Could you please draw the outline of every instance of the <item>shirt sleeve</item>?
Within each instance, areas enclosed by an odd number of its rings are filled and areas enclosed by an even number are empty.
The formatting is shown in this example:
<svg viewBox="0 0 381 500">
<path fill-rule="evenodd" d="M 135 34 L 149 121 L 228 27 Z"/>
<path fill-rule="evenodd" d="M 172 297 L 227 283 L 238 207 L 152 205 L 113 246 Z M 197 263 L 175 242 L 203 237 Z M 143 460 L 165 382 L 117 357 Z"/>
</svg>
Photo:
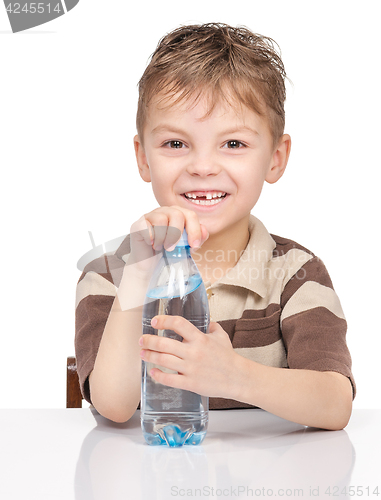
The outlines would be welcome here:
<svg viewBox="0 0 381 500">
<path fill-rule="evenodd" d="M 334 289 L 329 275 L 323 263 L 318 257 L 314 256 L 293 275 L 284 288 L 281 298 L 281 330 L 287 354 L 288 367 L 294 369 L 307 369 L 321 371 L 334 371 L 342 374 L 350 379 L 355 397 L 356 387 L 352 372 L 352 363 L 350 353 L 346 342 L 347 324 L 339 299 Z"/>
<path fill-rule="evenodd" d="M 110 256 L 103 255 L 86 266 L 77 284 L 76 293 L 75 328 L 75 352 L 77 368 L 81 391 L 84 399 L 91 403 L 91 398 L 88 378 L 93 368 L 103 333 L 117 290 L 118 280 L 124 263 L 114 255 Z"/>
</svg>

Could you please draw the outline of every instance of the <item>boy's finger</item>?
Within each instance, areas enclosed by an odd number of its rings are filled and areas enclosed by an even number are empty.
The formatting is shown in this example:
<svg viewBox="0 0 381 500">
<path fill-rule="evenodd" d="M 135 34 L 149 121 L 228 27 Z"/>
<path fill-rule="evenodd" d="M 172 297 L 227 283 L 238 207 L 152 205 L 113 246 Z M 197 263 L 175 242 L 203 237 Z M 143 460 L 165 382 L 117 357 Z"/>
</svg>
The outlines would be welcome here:
<svg viewBox="0 0 381 500">
<path fill-rule="evenodd" d="M 143 215 L 140 219 L 133 223 L 130 229 L 130 234 L 131 242 L 138 243 L 144 241 L 147 245 L 152 246 L 153 236 L 153 229 L 151 224 Z"/>
<path fill-rule="evenodd" d="M 169 207 L 168 212 L 169 221 L 168 224 L 169 226 L 165 241 L 164 242 L 164 248 L 168 250 L 173 250 L 176 244 L 179 240 L 184 230 L 185 224 L 185 218 L 183 212 L 176 207 Z"/>
<path fill-rule="evenodd" d="M 139 220 L 131 226 L 129 237 L 130 237 L 130 250 L 128 259 L 128 263 L 131 264 L 137 263 L 145 260 L 156 255 L 152 247 L 151 237 L 152 233 L 153 235 L 151 226 L 147 224 L 143 217 L 143 223 Z"/>
<path fill-rule="evenodd" d="M 193 340 L 197 335 L 204 335 L 196 326 L 192 325 L 189 321 L 184 318 L 180 316 L 162 315 L 158 315 L 151 320 L 151 324 L 153 328 L 160 330 L 172 330 L 185 339 L 183 340 L 189 341 Z"/>
<path fill-rule="evenodd" d="M 182 343 L 174 339 L 166 337 L 155 335 L 147 334 L 143 334 L 139 340 L 139 344 L 143 349 L 148 350 L 169 354 L 182 358 L 182 354 L 184 353 L 184 347 Z"/>
<path fill-rule="evenodd" d="M 145 215 L 146 220 L 150 227 L 151 244 L 154 250 L 162 250 L 163 242 L 165 238 L 166 229 L 168 224 L 168 219 L 165 213 L 154 214 L 153 212 L 149 214 Z"/>
<path fill-rule="evenodd" d="M 167 248 L 177 241 L 179 240 L 184 227 L 184 218 L 182 213 L 178 210 L 174 210 L 169 207 L 160 207 L 160 209 L 155 210 L 145 216 L 147 220 L 153 228 L 154 233 L 153 248 L 156 250 L 162 250 L 163 246 Z M 169 226 L 172 228 L 169 230 Z M 170 244 L 167 243 L 168 240 Z"/>
<path fill-rule="evenodd" d="M 152 246 L 156 250 L 162 250 L 163 246 L 166 250 L 171 250 L 175 247 L 185 227 L 188 237 L 188 242 L 191 248 L 199 248 L 205 242 L 209 235 L 206 227 L 200 224 L 197 214 L 190 210 L 177 206 L 161 207 L 145 215 L 145 219 L 150 228 L 153 240 Z"/>
<path fill-rule="evenodd" d="M 150 374 L 153 379 L 160 384 L 175 388 L 187 390 L 191 390 L 188 388 L 189 384 L 186 378 L 180 374 L 166 373 L 157 368 L 150 369 Z"/>
<path fill-rule="evenodd" d="M 147 350 L 143 350 L 139 353 L 141 358 L 148 363 L 151 363 L 160 367 L 171 370 L 175 372 L 181 371 L 182 367 L 183 367 L 183 363 L 181 359 L 177 357 L 172 355 L 154 351 Z"/>
<path fill-rule="evenodd" d="M 184 219 L 185 219 L 184 226 L 187 232 L 188 238 L 188 242 L 191 247 L 198 247 L 201 245 L 203 236 L 201 226 L 198 217 L 196 213 L 190 210 L 179 207 L 170 207 L 171 209 L 175 209 L 182 212 Z"/>
</svg>

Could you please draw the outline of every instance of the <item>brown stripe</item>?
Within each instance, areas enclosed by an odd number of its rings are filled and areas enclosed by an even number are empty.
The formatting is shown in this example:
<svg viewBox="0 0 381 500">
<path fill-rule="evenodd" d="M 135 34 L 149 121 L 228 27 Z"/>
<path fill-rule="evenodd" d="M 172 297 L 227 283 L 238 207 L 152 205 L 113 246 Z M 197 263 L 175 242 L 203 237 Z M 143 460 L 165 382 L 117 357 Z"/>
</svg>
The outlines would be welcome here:
<svg viewBox="0 0 381 500">
<path fill-rule="evenodd" d="M 314 281 L 327 287 L 333 289 L 332 281 L 322 261 L 318 257 L 314 257 L 300 268 L 298 272 L 288 281 L 281 295 L 281 307 L 283 308 L 287 302 L 302 285 L 308 281 Z"/>
<path fill-rule="evenodd" d="M 295 241 L 271 234 L 270 236 L 273 238 L 276 243 L 276 246 L 273 251 L 273 258 L 275 258 L 284 255 L 291 250 L 294 249 L 302 250 L 308 254 L 314 256 L 314 254 L 309 250 L 296 242 Z"/>
<path fill-rule="evenodd" d="M 75 327 L 75 351 L 77 363 L 77 368 L 82 394 L 88 402 L 91 402 L 88 388 L 85 384 L 86 380 L 93 368 L 102 336 L 114 299 L 112 296 L 96 295 L 89 295 L 80 302 L 76 310 Z"/>
<path fill-rule="evenodd" d="M 209 398 L 209 410 L 234 409 L 246 408 L 250 409 L 257 408 L 257 407 L 249 404 L 238 401 L 237 401 L 230 399 L 218 398 L 213 397 Z"/>
<path fill-rule="evenodd" d="M 264 309 L 247 309 L 242 313 L 242 317 L 238 319 L 231 319 L 217 322 L 229 336 L 231 344 L 235 347 L 260 347 L 268 345 L 278 341 L 281 337 L 280 326 L 280 316 L 281 312 L 279 304 L 271 304 Z"/>
<path fill-rule="evenodd" d="M 264 309 L 247 309 L 243 311 L 241 320 L 242 319 L 254 319 L 263 318 L 265 319 L 271 316 L 278 311 L 279 311 L 280 307 L 279 304 L 273 303 L 274 304 L 270 304 Z"/>
<path fill-rule="evenodd" d="M 235 330 L 235 326 L 237 321 L 236 319 L 233 319 L 229 320 L 225 320 L 219 321 L 217 322 L 229 336 L 231 342 L 233 342 L 234 334 Z"/>
<path fill-rule="evenodd" d="M 233 347 L 238 348 L 249 348 L 266 346 L 278 341 L 281 337 L 280 324 L 280 318 L 281 310 L 279 305 L 272 304 L 264 310 L 249 310 L 244 312 L 242 319 L 237 320 L 235 330 L 233 341 Z"/>
<path fill-rule="evenodd" d="M 351 371 L 352 360 L 346 342 L 346 336 L 347 324 L 345 320 L 338 317 L 323 307 L 319 307 L 300 313 L 285 319 L 282 323 L 283 340 L 286 348 L 288 364 L 291 369 L 312 369 L 320 371 L 336 371 L 350 378 L 355 392 L 355 385 Z"/>
<path fill-rule="evenodd" d="M 241 319 L 223 320 L 218 322 L 223 329 L 228 334 L 234 348 L 243 348 L 259 347 L 269 345 L 277 341 L 281 338 L 280 325 L 280 316 L 281 312 L 279 304 L 270 304 L 267 308 L 255 310 L 244 310 Z"/>
<path fill-rule="evenodd" d="M 350 362 L 349 352 L 347 348 L 345 340 L 347 324 L 345 320 L 338 317 L 323 307 L 319 307 L 293 315 L 285 319 L 282 323 L 282 331 L 290 368 L 303 368 L 317 358 L 317 353 L 321 352 L 323 357 L 335 357 L 342 362 Z"/>
</svg>

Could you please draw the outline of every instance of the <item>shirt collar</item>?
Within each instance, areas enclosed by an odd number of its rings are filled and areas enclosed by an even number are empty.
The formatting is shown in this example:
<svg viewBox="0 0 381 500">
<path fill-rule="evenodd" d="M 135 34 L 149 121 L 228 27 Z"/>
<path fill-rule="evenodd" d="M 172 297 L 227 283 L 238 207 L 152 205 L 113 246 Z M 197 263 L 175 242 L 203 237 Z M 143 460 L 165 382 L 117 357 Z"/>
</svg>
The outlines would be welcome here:
<svg viewBox="0 0 381 500">
<path fill-rule="evenodd" d="M 222 285 L 226 285 L 243 287 L 248 289 L 262 297 L 266 296 L 268 289 L 268 281 L 266 269 L 268 268 L 268 262 L 271 260 L 276 243 L 260 220 L 250 214 L 249 225 L 249 231 L 250 235 L 248 243 L 244 251 L 234 267 L 227 272 L 228 273 L 212 285 L 213 288 Z"/>
</svg>

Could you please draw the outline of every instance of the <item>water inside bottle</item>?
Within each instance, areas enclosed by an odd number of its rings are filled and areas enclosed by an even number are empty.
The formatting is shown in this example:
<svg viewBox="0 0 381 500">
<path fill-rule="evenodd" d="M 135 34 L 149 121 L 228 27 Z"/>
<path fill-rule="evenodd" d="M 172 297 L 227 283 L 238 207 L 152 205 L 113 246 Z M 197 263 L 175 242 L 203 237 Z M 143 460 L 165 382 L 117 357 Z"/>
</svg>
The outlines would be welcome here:
<svg viewBox="0 0 381 500">
<path fill-rule="evenodd" d="M 173 388 L 157 383 L 150 377 L 149 372 L 154 364 L 142 361 L 142 399 L 141 418 L 142 428 L 145 439 L 148 444 L 167 445 L 172 447 L 186 444 L 199 445 L 206 435 L 208 420 L 208 398 L 189 391 Z M 159 287 L 149 291 L 147 295 L 151 299 L 144 305 L 143 320 L 143 334 L 161 335 L 182 341 L 182 337 L 172 330 L 155 330 L 151 325 L 151 319 L 158 314 L 181 315 L 187 319 L 205 334 L 208 330 L 209 320 L 206 294 L 200 275 L 192 275 L 185 284 L 187 293 L 171 298 L 162 297 L 166 290 Z"/>
</svg>

